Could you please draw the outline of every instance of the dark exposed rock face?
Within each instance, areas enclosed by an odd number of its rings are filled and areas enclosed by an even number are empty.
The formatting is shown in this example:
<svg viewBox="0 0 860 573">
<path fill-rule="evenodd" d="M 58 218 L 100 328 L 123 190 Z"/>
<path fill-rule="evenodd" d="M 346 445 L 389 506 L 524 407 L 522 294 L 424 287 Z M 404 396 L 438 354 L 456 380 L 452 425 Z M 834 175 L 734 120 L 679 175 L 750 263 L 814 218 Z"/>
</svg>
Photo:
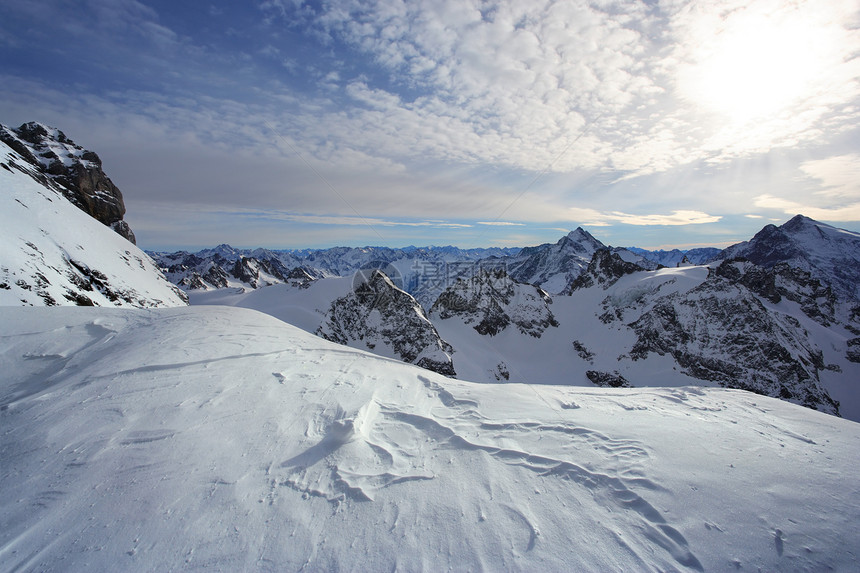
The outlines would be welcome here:
<svg viewBox="0 0 860 573">
<path fill-rule="evenodd" d="M 847 351 L 846 355 L 848 360 L 856 363 L 860 363 L 860 337 L 856 337 L 848 340 L 847 343 Z"/>
<path fill-rule="evenodd" d="M 712 273 L 705 282 L 688 292 L 671 294 L 658 300 L 651 310 L 629 325 L 636 333 L 638 338 L 630 353 L 633 359 L 645 358 L 650 352 L 671 356 L 692 377 L 715 382 L 725 387 L 742 389 L 781 398 L 832 414 L 838 414 L 838 405 L 820 385 L 818 372 L 825 368 L 822 353 L 795 318 L 768 310 L 752 290 L 743 284 L 742 277 L 726 278 L 735 272 L 725 267 L 720 273 Z M 764 278 L 761 287 L 764 293 L 774 295 L 777 289 L 769 287 L 771 275 L 749 267 L 747 274 Z M 734 267 L 743 269 L 744 263 L 733 262 Z"/>
<path fill-rule="evenodd" d="M 16 129 L 0 126 L 0 139 L 14 150 L 36 170 L 33 174 L 43 183 L 49 182 L 64 194 L 71 202 L 133 243 L 136 238 L 124 219 L 125 209 L 122 193 L 104 173 L 100 159 L 96 153 L 85 150 L 66 137 L 63 132 L 34 122 L 24 124 Z"/>
<path fill-rule="evenodd" d="M 378 346 L 385 345 L 401 360 L 448 376 L 455 376 L 451 355 L 452 349 L 439 335 L 436 329 L 426 317 L 420 305 L 411 295 L 396 287 L 386 275 L 378 270 L 374 270 L 362 281 L 358 281 L 351 293 L 332 302 L 324 321 L 317 331 L 317 335 L 337 343 L 379 351 Z"/>
<path fill-rule="evenodd" d="M 623 276 L 645 270 L 634 263 L 625 261 L 616 253 L 604 248 L 595 252 L 586 270 L 575 279 L 561 294 L 569 294 L 579 289 L 592 287 L 596 284 L 604 288 L 608 288 Z"/>
<path fill-rule="evenodd" d="M 776 304 L 784 298 L 799 304 L 802 311 L 809 317 L 827 327 L 836 321 L 835 312 L 838 301 L 831 288 L 822 284 L 820 280 L 813 278 L 810 272 L 790 266 L 786 263 L 778 263 L 768 268 L 764 268 L 744 259 L 725 260 L 717 267 L 711 270 L 712 275 L 740 284 L 764 299 Z"/>
<path fill-rule="evenodd" d="M 539 338 L 548 327 L 557 327 L 558 323 L 548 306 L 553 302 L 549 295 L 537 287 L 516 282 L 507 275 L 504 269 L 486 269 L 467 280 L 460 279 L 441 294 L 430 310 L 430 316 L 444 320 L 455 316 L 459 317 L 467 324 L 474 324 L 474 328 L 479 334 L 492 336 L 497 335 L 510 325 L 514 325 L 521 333 Z"/>
<path fill-rule="evenodd" d="M 586 373 L 586 377 L 594 384 L 601 387 L 624 388 L 632 387 L 628 380 L 618 373 L 616 372 L 611 373 L 607 372 L 588 370 Z"/>
</svg>

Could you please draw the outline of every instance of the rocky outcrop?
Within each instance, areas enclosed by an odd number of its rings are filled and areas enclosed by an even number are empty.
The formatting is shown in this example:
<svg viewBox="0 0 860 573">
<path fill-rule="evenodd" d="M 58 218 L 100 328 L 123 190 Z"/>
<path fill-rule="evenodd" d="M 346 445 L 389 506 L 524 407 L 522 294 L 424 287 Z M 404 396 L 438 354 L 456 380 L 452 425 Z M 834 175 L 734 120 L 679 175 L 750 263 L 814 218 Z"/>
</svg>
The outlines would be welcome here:
<svg viewBox="0 0 860 573">
<path fill-rule="evenodd" d="M 54 180 L 39 172 L 19 153 L 0 141 L 0 211 L 3 220 L 0 229 L 0 305 L 23 305 L 46 306 L 62 305 L 130 307 L 141 308 L 178 306 L 187 304 L 187 298 L 183 292 L 168 281 L 149 257 L 134 245 L 71 203 Z"/>
<path fill-rule="evenodd" d="M 808 316 L 826 327 L 837 321 L 835 314 L 838 301 L 831 288 L 822 284 L 820 280 L 813 278 L 810 272 L 793 267 L 786 263 L 778 263 L 769 268 L 759 266 L 745 259 L 732 259 L 721 263 L 710 271 L 713 276 L 721 278 L 743 285 L 765 300 L 777 304 L 784 298 L 800 305 L 801 310 Z"/>
<path fill-rule="evenodd" d="M 566 287 L 586 268 L 594 253 L 606 247 L 582 228 L 578 228 L 555 243 L 523 248 L 518 255 L 505 261 L 508 274 L 516 281 L 540 286 L 551 293 L 559 293 Z"/>
<path fill-rule="evenodd" d="M 34 169 L 28 172 L 43 183 L 47 183 L 60 190 L 75 205 L 99 221 L 108 226 L 133 243 L 135 239 L 133 232 L 123 218 L 126 210 L 121 192 L 104 172 L 100 158 L 96 153 L 84 149 L 66 137 L 63 131 L 30 121 L 15 129 L 0 125 L 0 139 L 10 147 Z"/>
<path fill-rule="evenodd" d="M 352 292 L 332 302 L 316 334 L 328 340 L 353 347 L 366 349 L 382 355 L 391 355 L 403 361 L 449 376 L 456 375 L 450 355 L 453 350 L 449 344 L 442 340 L 433 324 L 429 321 L 420 305 L 411 295 L 396 287 L 386 275 L 378 270 L 374 270 L 361 280 L 357 281 Z"/>
<path fill-rule="evenodd" d="M 691 377 L 714 382 L 727 388 L 737 388 L 784 399 L 832 414 L 838 414 L 838 405 L 821 386 L 818 373 L 825 367 L 821 351 L 795 318 L 768 310 L 756 294 L 741 281 L 724 276 L 728 268 L 719 274 L 714 273 L 700 285 L 685 293 L 674 293 L 661 298 L 636 321 L 628 325 L 638 337 L 629 355 L 635 360 L 645 358 L 652 352 L 662 355 L 671 355 L 682 369 Z M 774 293 L 765 280 L 763 287 L 765 293 Z"/>
<path fill-rule="evenodd" d="M 585 271 L 572 281 L 561 294 L 570 294 L 577 290 L 598 285 L 605 289 L 612 285 L 622 276 L 645 270 L 635 263 L 624 261 L 618 254 L 606 249 L 600 249 L 594 253 L 593 257 Z"/>
<path fill-rule="evenodd" d="M 595 385 L 600 387 L 623 388 L 628 388 L 632 387 L 628 380 L 617 372 L 608 372 L 589 370 L 586 373 L 586 377 Z"/>
<path fill-rule="evenodd" d="M 458 316 L 466 324 L 471 324 L 479 334 L 492 336 L 497 335 L 511 325 L 515 327 L 522 333 L 538 338 L 550 327 L 557 327 L 558 323 L 549 308 L 552 298 L 539 287 L 520 283 L 508 276 L 504 269 L 485 269 L 468 279 L 459 279 L 441 294 L 432 307 L 429 314 L 433 320 L 444 320 Z"/>
</svg>

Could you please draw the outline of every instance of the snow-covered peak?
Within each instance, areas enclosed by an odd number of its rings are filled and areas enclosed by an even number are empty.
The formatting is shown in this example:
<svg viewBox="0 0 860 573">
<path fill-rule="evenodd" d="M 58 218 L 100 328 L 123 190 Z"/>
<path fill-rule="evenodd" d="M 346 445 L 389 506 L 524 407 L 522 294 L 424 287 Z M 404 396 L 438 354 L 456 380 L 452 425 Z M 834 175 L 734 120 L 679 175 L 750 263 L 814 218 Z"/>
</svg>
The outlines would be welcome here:
<svg viewBox="0 0 860 573">
<path fill-rule="evenodd" d="M 749 241 L 740 243 L 727 248 L 719 255 L 719 259 L 746 258 L 761 266 L 768 268 L 780 263 L 785 263 L 812 273 L 817 278 L 832 286 L 836 291 L 860 299 L 860 234 L 821 223 L 802 215 L 797 215 L 781 226 L 767 225 Z"/>
<path fill-rule="evenodd" d="M 580 227 L 576 229 L 558 241 L 558 245 L 572 249 L 578 254 L 585 256 L 593 255 L 594 252 L 606 246 L 585 230 Z"/>
<path fill-rule="evenodd" d="M 534 247 L 523 248 L 518 255 L 506 260 L 509 275 L 517 281 L 537 285 L 552 294 L 560 293 L 586 268 L 594 253 L 605 246 L 582 228 L 577 228 L 554 244 L 545 244 Z"/>
</svg>

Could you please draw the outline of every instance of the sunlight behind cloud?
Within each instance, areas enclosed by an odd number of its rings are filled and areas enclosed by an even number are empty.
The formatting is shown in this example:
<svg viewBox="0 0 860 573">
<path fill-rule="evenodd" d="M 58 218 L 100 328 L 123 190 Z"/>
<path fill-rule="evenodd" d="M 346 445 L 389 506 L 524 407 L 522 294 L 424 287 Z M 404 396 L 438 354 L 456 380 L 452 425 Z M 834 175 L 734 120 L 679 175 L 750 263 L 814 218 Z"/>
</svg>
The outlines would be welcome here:
<svg viewBox="0 0 860 573">
<path fill-rule="evenodd" d="M 834 45 L 836 39 L 825 22 L 817 22 L 799 9 L 786 12 L 770 11 L 766 5 L 758 4 L 735 10 L 699 45 L 694 55 L 698 65 L 686 71 L 682 88 L 688 97 L 735 122 L 744 123 L 783 111 L 796 105 L 813 93 L 821 76 L 827 70 L 821 65 L 829 62 L 838 51 Z"/>
<path fill-rule="evenodd" d="M 679 96 L 713 119 L 713 134 L 705 141 L 705 148 L 731 156 L 793 144 L 821 135 L 815 125 L 829 115 L 843 113 L 852 114 L 851 110 L 841 110 L 842 103 L 857 96 L 860 71 L 855 53 L 860 46 L 857 30 L 851 23 L 857 12 L 856 3 L 838 0 L 785 2 L 762 0 L 747 2 L 728 1 L 689 5 L 677 14 L 674 22 L 679 38 L 677 54 L 681 63 L 677 70 L 676 82 Z"/>
</svg>

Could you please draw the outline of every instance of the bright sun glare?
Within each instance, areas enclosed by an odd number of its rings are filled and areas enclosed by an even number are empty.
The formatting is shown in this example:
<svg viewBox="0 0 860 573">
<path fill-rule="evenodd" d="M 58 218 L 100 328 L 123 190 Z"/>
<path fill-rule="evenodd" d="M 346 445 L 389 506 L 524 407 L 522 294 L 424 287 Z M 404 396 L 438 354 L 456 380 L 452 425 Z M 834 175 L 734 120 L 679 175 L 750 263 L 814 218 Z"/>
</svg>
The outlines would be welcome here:
<svg viewBox="0 0 860 573">
<path fill-rule="evenodd" d="M 827 65 L 836 53 L 835 40 L 830 32 L 833 22 L 822 22 L 800 10 L 768 11 L 764 9 L 741 8 L 722 18 L 712 20 L 713 28 L 691 48 L 693 62 L 681 75 L 680 87 L 686 98 L 736 124 L 743 124 L 794 111 L 821 89 Z"/>
</svg>

